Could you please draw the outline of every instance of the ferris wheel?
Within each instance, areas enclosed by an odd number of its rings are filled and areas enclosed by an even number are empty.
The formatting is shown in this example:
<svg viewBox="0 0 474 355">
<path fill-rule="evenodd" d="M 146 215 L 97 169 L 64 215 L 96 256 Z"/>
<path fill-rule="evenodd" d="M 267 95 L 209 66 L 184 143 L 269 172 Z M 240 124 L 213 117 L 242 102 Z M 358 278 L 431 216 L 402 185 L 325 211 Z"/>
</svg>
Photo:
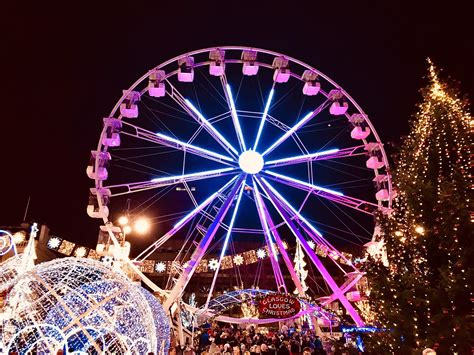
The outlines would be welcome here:
<svg viewBox="0 0 474 355">
<path fill-rule="evenodd" d="M 169 309 L 182 296 L 193 279 L 199 279 L 203 265 L 212 276 L 207 287 L 206 309 L 211 302 L 223 268 L 243 268 L 246 262 L 234 245 L 246 246 L 247 241 L 261 240 L 263 250 L 258 257 L 265 254 L 273 272 L 275 291 L 290 294 L 294 288 L 301 297 L 308 294 L 293 264 L 287 244 L 298 247 L 325 284 L 327 295 L 319 299 L 322 306 L 338 299 L 357 325 L 364 324 L 347 294 L 363 275 L 339 247 L 345 243 L 361 245 L 370 240 L 374 212 L 390 210 L 393 195 L 387 159 L 382 143 L 369 118 L 349 94 L 326 75 L 299 60 L 268 50 L 236 46 L 197 50 L 175 57 L 150 70 L 126 90 L 106 118 L 96 150 L 92 151 L 87 173 L 95 183 L 90 193 L 88 215 L 104 220 L 103 231 L 117 250 L 124 247 L 116 217 L 128 199 L 133 200 L 132 213 L 146 214 L 156 222 L 155 235 L 149 245 L 138 250 L 133 261 L 124 256 L 123 260 L 148 286 L 163 296 L 165 309 Z M 167 284 L 159 285 L 139 269 L 138 264 L 156 256 L 174 241 L 182 245 L 174 257 Z"/>
</svg>

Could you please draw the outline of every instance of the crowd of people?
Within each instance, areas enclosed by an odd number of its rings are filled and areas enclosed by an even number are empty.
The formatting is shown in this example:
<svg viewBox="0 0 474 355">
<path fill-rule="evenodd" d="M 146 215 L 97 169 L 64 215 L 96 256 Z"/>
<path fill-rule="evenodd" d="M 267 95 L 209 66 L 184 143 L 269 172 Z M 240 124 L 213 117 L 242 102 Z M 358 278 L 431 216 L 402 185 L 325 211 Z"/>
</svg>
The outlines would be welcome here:
<svg viewBox="0 0 474 355">
<path fill-rule="evenodd" d="M 339 340 L 318 336 L 311 330 L 305 327 L 299 328 L 295 325 L 284 325 L 277 331 L 271 331 L 267 329 L 257 329 L 253 326 L 249 326 L 245 328 L 230 325 L 220 326 L 215 324 L 211 327 L 202 329 L 198 331 L 193 344 L 189 344 L 182 349 L 178 348 L 173 349 L 170 353 L 189 355 L 199 354 L 204 355 L 214 355 L 218 354 L 229 355 L 252 355 L 256 354 L 287 355 L 350 354 L 358 354 L 355 348 L 349 344 L 345 344 L 344 337 Z"/>
</svg>

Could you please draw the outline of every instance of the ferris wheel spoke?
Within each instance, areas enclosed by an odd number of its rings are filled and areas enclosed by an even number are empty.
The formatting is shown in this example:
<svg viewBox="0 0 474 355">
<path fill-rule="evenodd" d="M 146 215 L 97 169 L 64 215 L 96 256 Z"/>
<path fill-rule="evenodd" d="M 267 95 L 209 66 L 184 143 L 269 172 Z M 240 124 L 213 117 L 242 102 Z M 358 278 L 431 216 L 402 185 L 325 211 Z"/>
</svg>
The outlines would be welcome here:
<svg viewBox="0 0 474 355">
<path fill-rule="evenodd" d="M 173 228 L 143 251 L 133 260 L 135 261 L 144 261 L 166 242 L 184 226 L 190 221 L 198 214 L 202 211 L 213 201 L 221 194 L 236 180 L 238 176 L 235 176 L 228 182 L 217 191 L 211 195 L 194 209 L 177 222 L 173 227 Z"/>
<path fill-rule="evenodd" d="M 127 122 L 123 122 L 123 124 L 133 128 L 133 132 L 128 132 L 124 131 L 121 133 L 133 137 L 150 142 L 173 148 L 196 155 L 201 157 L 219 162 L 230 166 L 234 160 L 233 158 L 193 145 L 165 135 L 161 133 L 155 133 L 131 124 Z"/>
<path fill-rule="evenodd" d="M 308 235 L 310 235 L 314 242 L 326 249 L 330 252 L 347 261 L 347 259 L 334 247 L 325 239 L 321 232 L 320 232 L 313 226 L 309 222 L 306 218 L 302 216 L 300 212 L 295 208 L 272 186 L 262 177 L 262 182 L 271 190 L 274 195 L 278 198 L 286 212 L 290 214 L 293 219 L 303 228 Z M 345 272 L 338 263 L 337 265 L 345 274 Z"/>
<path fill-rule="evenodd" d="M 275 81 L 274 81 L 271 89 L 267 98 L 263 114 L 262 115 L 258 130 L 253 149 L 255 152 L 258 145 L 263 129 L 268 113 L 274 94 Z"/>
<path fill-rule="evenodd" d="M 167 92 L 173 100 L 183 109 L 211 135 L 229 154 L 235 157 L 239 155 L 238 151 L 234 148 L 218 130 L 206 119 L 200 111 L 173 86 L 168 80 L 167 82 L 171 88 L 171 92 Z"/>
<path fill-rule="evenodd" d="M 227 213 L 245 178 L 245 174 L 241 174 L 235 183 L 230 193 L 224 201 L 215 218 L 207 230 L 207 232 L 196 247 L 188 263 L 177 280 L 175 285 L 171 291 L 164 305 L 164 309 L 168 310 L 175 301 L 175 300 L 181 296 L 186 286 L 189 282 L 191 278 L 213 239 L 222 221 Z"/>
<path fill-rule="evenodd" d="M 337 159 L 362 155 L 366 154 L 364 150 L 364 144 L 359 146 L 351 147 L 340 149 L 336 148 L 309 154 L 302 155 L 279 159 L 267 161 L 265 163 L 265 167 L 268 168 L 304 163 L 316 161 L 330 160 Z"/>
<path fill-rule="evenodd" d="M 330 189 L 311 184 L 297 179 L 291 178 L 281 174 L 266 170 L 264 173 L 270 179 L 301 190 L 307 191 L 315 195 L 340 204 L 354 209 L 366 214 L 372 215 L 374 210 L 378 208 L 377 204 L 353 197 L 344 195 L 343 193 Z"/>
<path fill-rule="evenodd" d="M 105 186 L 103 188 L 111 191 L 111 197 L 147 190 L 159 188 L 166 186 L 187 182 L 222 176 L 235 172 L 238 169 L 230 167 L 230 168 L 217 169 L 194 173 L 156 178 L 146 181 Z"/>
<path fill-rule="evenodd" d="M 246 151 L 247 150 L 242 130 L 237 112 L 236 113 L 235 103 L 230 85 L 227 82 L 225 74 L 221 76 L 221 81 L 224 88 L 225 95 L 229 108 L 231 112 L 232 119 L 238 140 L 242 151 Z"/>
<path fill-rule="evenodd" d="M 342 303 L 348 313 L 359 327 L 364 325 L 364 323 L 360 316 L 349 301 L 347 299 L 342 291 L 314 252 L 308 244 L 306 240 L 298 229 L 293 221 L 281 204 L 279 199 L 274 195 L 274 191 L 270 189 L 268 183 L 263 179 L 257 178 L 258 183 L 269 199 L 276 210 L 284 220 L 294 236 L 298 239 L 309 258 L 319 271 L 337 299 Z"/>
<path fill-rule="evenodd" d="M 284 281 L 283 275 L 280 268 L 278 260 L 278 255 L 275 246 L 272 239 L 272 235 L 269 228 L 269 223 L 267 219 L 267 212 L 262 200 L 254 179 L 253 190 L 258 214 L 262 228 L 264 234 L 267 247 L 271 254 L 270 258 L 275 278 L 277 285 L 277 290 L 283 289 L 287 294 L 288 291 Z M 285 257 L 282 258 L 285 260 Z"/>
<path fill-rule="evenodd" d="M 313 111 L 310 112 L 306 115 L 292 127 L 286 132 L 276 141 L 268 148 L 262 153 L 262 157 L 270 153 L 290 137 L 294 133 L 308 122 L 315 117 L 331 104 L 331 100 L 327 99 L 317 108 Z"/>
<path fill-rule="evenodd" d="M 232 232 L 233 227 L 239 208 L 241 200 L 245 185 L 246 184 L 242 183 L 240 189 L 230 222 L 228 228 L 224 241 L 224 243 L 219 257 L 218 262 L 213 278 L 210 289 L 208 293 L 207 299 L 205 305 L 205 309 L 207 309 L 214 290 L 215 285 L 222 261 L 225 255 L 230 237 Z"/>
</svg>

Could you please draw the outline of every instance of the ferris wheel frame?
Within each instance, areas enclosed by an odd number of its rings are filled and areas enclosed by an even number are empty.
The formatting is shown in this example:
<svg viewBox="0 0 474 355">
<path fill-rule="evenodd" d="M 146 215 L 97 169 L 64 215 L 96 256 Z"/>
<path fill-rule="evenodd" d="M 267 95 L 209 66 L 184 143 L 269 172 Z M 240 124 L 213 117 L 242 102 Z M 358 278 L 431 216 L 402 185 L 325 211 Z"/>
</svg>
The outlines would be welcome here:
<svg viewBox="0 0 474 355">
<path fill-rule="evenodd" d="M 107 117 L 119 119 L 122 124 L 133 128 L 135 134 L 128 134 L 144 140 L 173 148 L 224 164 L 226 168 L 126 184 L 106 186 L 96 173 L 95 190 L 99 209 L 106 208 L 104 190 L 119 187 L 127 189 L 122 194 L 235 173 L 240 169 L 240 173 L 181 219 L 172 229 L 133 260 L 124 260 L 146 285 L 166 298 L 163 306 L 168 310 L 181 296 L 233 202 L 237 200 L 227 232 L 225 244 L 229 238 L 248 175 L 252 176 L 254 198 L 264 237 L 272 254 L 271 261 L 278 287 L 286 290 L 274 247 L 278 247 L 300 296 L 305 294 L 295 273 L 294 268 L 278 234 L 278 224 L 274 222 L 268 211 L 269 206 L 276 210 L 310 259 L 331 289 L 332 293 L 324 302 L 328 303 L 338 298 L 358 326 L 365 324 L 344 294 L 363 276 L 352 264 L 353 271 L 342 286 L 337 284 L 307 242 L 300 230 L 304 230 L 314 242 L 323 244 L 332 252 L 344 259 L 343 254 L 331 245 L 316 228 L 273 187 L 270 181 L 275 181 L 371 215 L 375 210 L 390 211 L 393 195 L 388 160 L 377 132 L 366 114 L 353 98 L 330 78 L 315 68 L 287 55 L 268 50 L 242 46 L 224 46 L 201 49 L 177 56 L 159 65 L 143 75 L 125 91 Z M 160 79 L 167 85 L 166 93 L 205 130 L 212 136 L 228 154 L 223 155 L 165 135 L 148 131 L 123 120 L 120 108 L 138 86 L 159 70 L 163 70 L 173 64 L 201 54 L 215 51 L 248 51 L 286 59 L 290 63 L 311 72 L 331 85 L 332 91 L 317 90 L 327 98 L 321 105 L 310 112 L 290 128 L 268 114 L 276 82 L 275 78 L 263 111 L 256 139 L 252 144 L 244 138 L 233 96 L 224 72 L 221 76 L 223 90 L 239 144 L 239 148 L 233 147 L 227 140 L 199 110 L 174 87 L 168 79 L 179 74 L 179 67 L 165 72 L 165 76 Z M 248 174 L 239 163 L 239 159 L 246 151 L 257 151 L 263 127 L 268 120 L 285 131 L 272 145 L 259 154 L 263 158 L 296 133 L 303 126 L 336 101 L 330 94 L 333 90 L 354 108 L 369 130 L 369 134 L 375 141 L 369 142 L 366 137 L 360 139 L 363 144 L 345 149 L 310 153 L 264 162 L 262 170 L 255 174 Z M 330 159 L 337 159 L 365 154 L 367 150 L 377 152 L 381 161 L 380 167 L 374 168 L 375 181 L 384 183 L 387 197 L 375 203 L 347 196 L 342 193 L 283 175 L 269 169 L 281 166 Z M 229 190 L 223 203 L 210 226 L 171 290 L 163 290 L 138 269 L 133 261 L 144 260 L 197 215 L 219 195 Z M 119 243 L 115 235 L 113 223 L 103 214 L 103 220 L 112 242 L 118 247 Z M 107 153 L 108 147 L 103 144 L 106 133 L 105 125 L 97 146 L 97 154 Z M 222 259 L 226 250 L 225 246 L 220 253 L 219 262 L 206 303 L 209 303 Z M 274 64 L 253 60 L 255 66 L 277 71 Z M 193 69 L 216 64 L 214 59 L 191 64 Z M 221 65 L 246 63 L 244 59 L 222 59 Z M 289 77 L 305 82 L 303 76 L 288 70 Z M 101 168 L 99 159 L 95 159 L 94 168 L 96 172 Z M 146 86 L 138 92 L 143 96 L 150 88 Z M 351 122 L 351 115 L 345 111 L 344 116 Z M 380 174 L 378 169 L 385 169 L 386 174 Z"/>
</svg>

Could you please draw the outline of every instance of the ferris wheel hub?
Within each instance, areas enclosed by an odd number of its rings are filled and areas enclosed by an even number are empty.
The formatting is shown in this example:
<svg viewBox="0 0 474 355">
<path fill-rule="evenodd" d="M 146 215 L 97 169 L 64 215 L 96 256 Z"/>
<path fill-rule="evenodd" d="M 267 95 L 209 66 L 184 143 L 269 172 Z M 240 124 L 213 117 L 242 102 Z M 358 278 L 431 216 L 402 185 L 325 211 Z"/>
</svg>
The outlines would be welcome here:
<svg viewBox="0 0 474 355">
<path fill-rule="evenodd" d="M 239 158 L 239 165 L 241 169 L 245 172 L 249 174 L 255 174 L 259 173 L 262 169 L 264 165 L 264 161 L 262 155 L 257 152 L 252 150 L 249 150 L 242 153 Z"/>
</svg>

